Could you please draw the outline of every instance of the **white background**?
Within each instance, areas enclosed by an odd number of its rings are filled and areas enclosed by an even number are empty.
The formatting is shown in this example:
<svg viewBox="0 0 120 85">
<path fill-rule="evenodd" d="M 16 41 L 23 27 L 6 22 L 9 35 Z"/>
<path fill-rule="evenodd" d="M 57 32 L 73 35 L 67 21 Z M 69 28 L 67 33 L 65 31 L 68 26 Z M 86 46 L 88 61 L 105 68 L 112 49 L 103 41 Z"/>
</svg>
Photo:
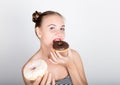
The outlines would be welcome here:
<svg viewBox="0 0 120 85">
<path fill-rule="evenodd" d="M 1 0 L 0 3 L 0 85 L 24 85 L 22 78 L 21 69 L 24 64 L 39 48 L 39 42 L 34 32 L 34 24 L 32 21 L 32 13 L 37 10 L 42 12 L 48 10 L 58 11 L 60 13 L 65 17 L 66 21 L 66 41 L 68 41 L 70 45 L 70 47 L 78 51 L 80 54 L 83 62 L 86 75 L 89 85 L 120 85 L 120 51 L 120 1 L 118 0 L 5 0 Z"/>
</svg>

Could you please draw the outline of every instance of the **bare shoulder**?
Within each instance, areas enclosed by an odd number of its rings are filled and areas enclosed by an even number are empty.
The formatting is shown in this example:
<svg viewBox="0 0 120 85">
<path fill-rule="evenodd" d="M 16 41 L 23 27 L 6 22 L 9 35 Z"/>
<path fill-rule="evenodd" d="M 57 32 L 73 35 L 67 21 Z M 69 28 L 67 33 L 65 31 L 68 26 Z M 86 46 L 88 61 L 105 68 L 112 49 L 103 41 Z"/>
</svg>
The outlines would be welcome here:
<svg viewBox="0 0 120 85">
<path fill-rule="evenodd" d="M 75 50 L 74 49 L 70 49 L 72 53 L 79 56 L 79 53 Z"/>
<path fill-rule="evenodd" d="M 76 50 L 72 49 L 71 50 L 72 55 L 76 58 L 81 58 L 80 53 L 79 54 Z"/>
<path fill-rule="evenodd" d="M 72 49 L 71 48 L 71 52 L 74 60 L 76 64 L 78 64 L 82 63 L 82 58 L 81 60 L 80 52 L 79 54 L 76 50 Z"/>
<path fill-rule="evenodd" d="M 38 59 L 38 53 L 36 53 L 28 59 L 23 66 L 21 70 L 22 76 L 25 84 L 27 85 L 29 82 L 26 78 L 25 80 L 24 74 L 24 70 L 27 69 L 28 64 L 29 64 L 33 61 L 37 59 Z"/>
<path fill-rule="evenodd" d="M 25 78 L 24 74 L 24 70 L 28 67 L 26 67 L 29 63 L 31 61 L 32 57 L 27 61 L 26 61 L 21 70 L 22 75 L 24 83 L 26 84 L 24 85 L 26 85 L 30 82 Z"/>
<path fill-rule="evenodd" d="M 21 72 L 22 70 L 22 75 L 23 73 L 23 72 L 27 65 L 32 61 L 34 56 L 31 56 L 33 57 L 29 57 L 31 58 L 27 60 L 22 67 Z M 23 76 L 24 76 L 24 75 L 23 74 Z"/>
<path fill-rule="evenodd" d="M 28 59 L 23 66 L 22 69 L 23 70 L 26 66 L 27 65 L 33 61 L 37 59 L 38 59 L 39 55 L 40 54 L 36 53 Z"/>
</svg>

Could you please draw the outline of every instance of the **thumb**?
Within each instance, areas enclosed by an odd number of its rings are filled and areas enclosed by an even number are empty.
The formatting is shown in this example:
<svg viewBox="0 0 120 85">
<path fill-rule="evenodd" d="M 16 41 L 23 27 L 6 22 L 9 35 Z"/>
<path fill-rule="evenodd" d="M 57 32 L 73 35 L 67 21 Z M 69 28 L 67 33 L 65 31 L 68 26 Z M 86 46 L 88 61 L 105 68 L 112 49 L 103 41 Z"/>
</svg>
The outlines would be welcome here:
<svg viewBox="0 0 120 85">
<path fill-rule="evenodd" d="M 33 85 L 39 85 L 42 78 L 40 75 L 35 81 Z"/>
<path fill-rule="evenodd" d="M 70 47 L 68 50 L 68 56 L 71 56 L 72 54 Z"/>
</svg>

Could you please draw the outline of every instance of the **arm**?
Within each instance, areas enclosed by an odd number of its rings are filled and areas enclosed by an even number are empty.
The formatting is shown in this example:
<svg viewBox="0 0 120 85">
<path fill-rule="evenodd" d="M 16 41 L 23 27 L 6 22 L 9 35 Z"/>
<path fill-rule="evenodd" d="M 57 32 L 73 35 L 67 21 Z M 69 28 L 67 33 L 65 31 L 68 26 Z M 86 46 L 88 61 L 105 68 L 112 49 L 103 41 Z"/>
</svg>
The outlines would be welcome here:
<svg viewBox="0 0 120 85">
<path fill-rule="evenodd" d="M 66 64 L 68 65 L 66 67 L 71 77 L 73 84 L 74 85 L 79 85 L 77 84 L 82 85 L 87 85 L 87 80 L 86 79 L 84 70 L 81 58 L 80 57 L 80 56 L 76 51 L 72 50 L 71 55 L 68 56 L 73 56 L 72 59 L 74 61 L 72 61 Z"/>
<path fill-rule="evenodd" d="M 73 85 L 87 85 L 87 81 L 85 75 L 83 67 L 82 60 L 81 60 L 79 55 L 76 51 L 69 49 L 68 52 L 68 56 L 63 56 L 59 54 L 61 53 L 57 52 L 52 52 L 54 51 L 51 52 L 52 60 L 56 63 L 60 64 L 66 67 L 70 76 L 71 76 L 72 81 Z"/>
</svg>

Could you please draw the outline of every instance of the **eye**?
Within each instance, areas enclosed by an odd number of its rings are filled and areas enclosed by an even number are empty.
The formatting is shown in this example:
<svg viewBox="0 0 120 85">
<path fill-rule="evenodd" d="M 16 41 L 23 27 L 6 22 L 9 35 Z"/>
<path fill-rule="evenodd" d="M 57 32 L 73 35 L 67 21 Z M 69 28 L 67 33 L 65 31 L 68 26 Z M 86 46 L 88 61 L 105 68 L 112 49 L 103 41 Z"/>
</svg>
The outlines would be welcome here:
<svg viewBox="0 0 120 85">
<path fill-rule="evenodd" d="M 65 31 L 65 28 L 60 28 L 60 30 Z"/>
<path fill-rule="evenodd" d="M 50 27 L 50 31 L 51 30 L 55 29 L 55 27 Z"/>
</svg>

